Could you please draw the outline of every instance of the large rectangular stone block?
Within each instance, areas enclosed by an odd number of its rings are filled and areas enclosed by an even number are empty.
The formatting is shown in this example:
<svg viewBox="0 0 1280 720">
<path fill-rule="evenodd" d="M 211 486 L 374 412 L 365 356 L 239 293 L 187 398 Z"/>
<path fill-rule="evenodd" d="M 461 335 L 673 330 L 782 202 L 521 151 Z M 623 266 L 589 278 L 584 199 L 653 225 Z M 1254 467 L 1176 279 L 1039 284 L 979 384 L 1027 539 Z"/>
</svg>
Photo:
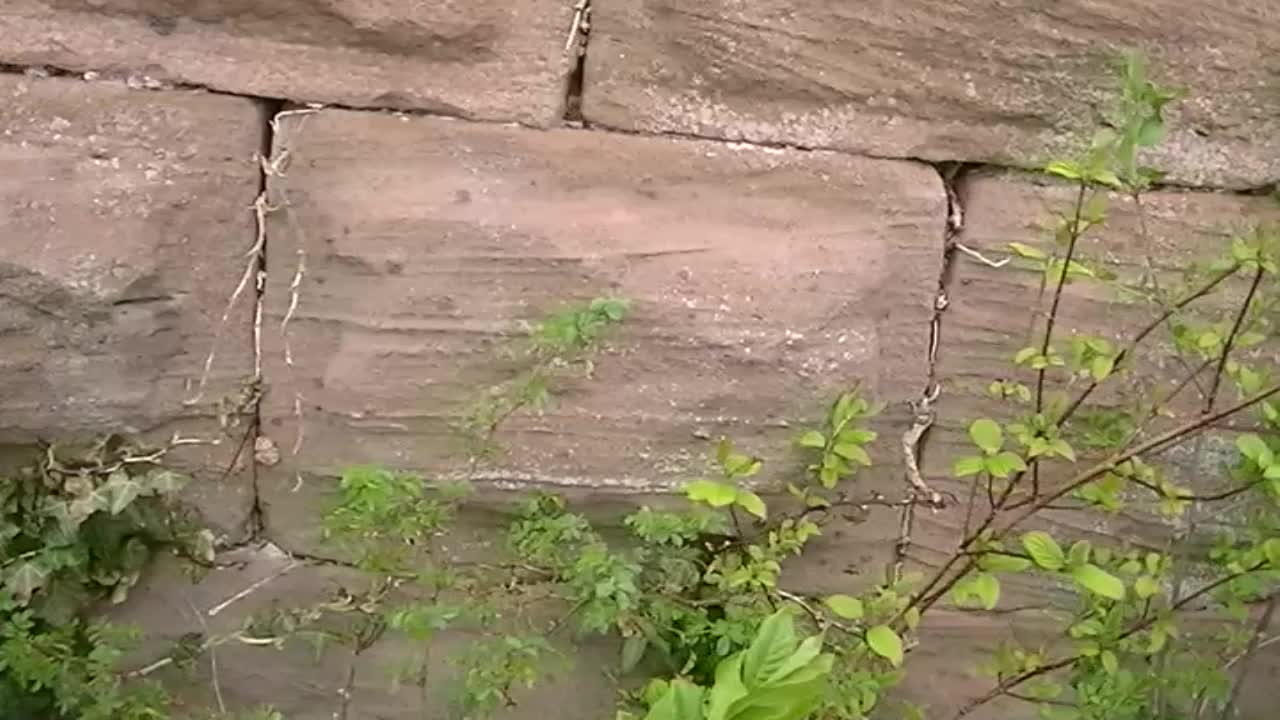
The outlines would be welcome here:
<svg viewBox="0 0 1280 720">
<path fill-rule="evenodd" d="M 253 158 L 261 142 L 264 117 L 252 101 L 197 92 L 137 93 L 120 84 L 0 75 L 0 306 L 0 442 L 21 444 L 91 433 L 138 433 L 163 442 L 175 431 L 214 439 L 223 435 L 215 420 L 219 401 L 236 396 L 253 373 L 252 326 L 253 288 L 249 287 L 221 330 L 217 355 L 200 402 L 192 404 L 228 299 L 249 262 L 244 254 L 255 239 L 252 206 L 260 177 Z M 186 448 L 175 456 L 202 473 L 190 492 L 215 525 L 228 529 L 242 525 L 253 498 L 248 473 L 228 473 L 235 444 L 228 436 L 218 448 Z"/>
<path fill-rule="evenodd" d="M 1174 130 L 1157 163 L 1183 183 L 1254 187 L 1280 179 L 1280 100 L 1275 73 L 1280 51 L 1280 5 L 1273 3 L 1201 2 L 1192 7 L 1180 0 L 1096 2 L 881 0 L 872 2 L 755 0 L 595 0 L 585 79 L 583 113 L 588 120 L 612 127 L 849 150 L 874 155 L 1034 166 L 1075 147 L 1091 133 L 1115 84 L 1109 60 L 1119 49 L 1142 48 L 1153 58 L 1156 77 L 1189 87 L 1193 94 L 1170 113 Z"/>
<path fill-rule="evenodd" d="M 53 66 L 76 71 L 102 71 L 205 86 L 234 93 L 354 106 L 414 109 L 479 118 L 550 124 L 563 116 L 568 77 L 576 56 L 565 47 L 574 15 L 573 4 L 554 0 L 504 0 L 500 2 L 355 2 L 351 0 L 216 0 L 197 3 L 145 0 L 9 0 L 0 16 L 0 63 Z"/>
<path fill-rule="evenodd" d="M 292 158 L 284 178 L 271 178 L 271 190 L 290 211 L 274 213 L 270 224 L 265 425 L 286 456 L 263 495 L 274 520 L 308 532 L 309 517 L 290 502 L 294 473 L 331 475 L 347 463 L 374 462 L 438 472 L 465 471 L 464 445 L 449 425 L 490 387 L 515 373 L 499 352 L 522 325 L 571 300 L 613 293 L 633 301 L 633 313 L 597 360 L 594 380 L 569 383 L 545 415 L 513 417 L 506 438 L 511 452 L 478 477 L 537 484 L 592 486 L 624 491 L 663 488 L 702 472 L 718 435 L 728 435 L 771 460 L 767 477 L 777 482 L 804 467 L 789 449 L 799 422 L 819 416 L 837 391 L 861 380 L 869 396 L 889 402 L 875 459 L 888 468 L 898 461 L 905 399 L 919 393 L 926 379 L 928 326 L 938 271 L 945 200 L 938 178 L 928 166 L 837 155 L 565 130 L 542 132 L 433 119 L 327 111 L 286 119 L 276 147 Z M 307 266 L 287 332 L 295 366 L 286 365 L 279 328 L 288 313 L 300 250 Z M 301 451 L 290 455 L 301 432 Z"/>
</svg>

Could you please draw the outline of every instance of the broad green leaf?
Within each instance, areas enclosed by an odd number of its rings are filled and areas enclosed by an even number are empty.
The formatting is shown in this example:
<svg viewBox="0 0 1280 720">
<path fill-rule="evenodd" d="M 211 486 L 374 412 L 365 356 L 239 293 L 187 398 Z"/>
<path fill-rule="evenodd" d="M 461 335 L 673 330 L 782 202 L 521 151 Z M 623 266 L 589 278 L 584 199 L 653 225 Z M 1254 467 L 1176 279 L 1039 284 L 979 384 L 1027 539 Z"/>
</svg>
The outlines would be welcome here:
<svg viewBox="0 0 1280 720">
<path fill-rule="evenodd" d="M 1241 453 L 1261 467 L 1265 468 L 1271 465 L 1274 458 L 1274 454 L 1263 440 L 1255 434 L 1250 433 L 1237 436 L 1236 444 Z"/>
<path fill-rule="evenodd" d="M 842 430 L 835 438 L 840 443 L 866 444 L 872 442 L 878 437 L 878 433 L 868 430 L 855 428 Z"/>
<path fill-rule="evenodd" d="M 866 630 L 866 641 L 869 647 L 873 652 L 889 661 L 895 667 L 900 666 L 903 660 L 903 648 L 901 639 L 892 629 L 885 625 L 878 625 Z"/>
<path fill-rule="evenodd" d="M 1123 600 L 1125 596 L 1125 587 L 1122 581 L 1095 565 L 1087 563 L 1075 568 L 1072 572 L 1073 579 L 1083 588 L 1093 593 L 1115 601 Z"/>
<path fill-rule="evenodd" d="M 857 598 L 842 594 L 838 594 L 827 597 L 824 601 L 828 608 L 839 617 L 850 620 L 858 620 L 862 618 L 864 614 L 864 609 L 862 601 Z"/>
<path fill-rule="evenodd" d="M 849 443 L 839 443 L 833 447 L 833 452 L 841 457 L 865 466 L 872 466 L 872 460 L 866 451 L 860 445 Z"/>
<path fill-rule="evenodd" d="M 1003 444 L 1003 434 L 999 425 L 994 421 L 987 418 L 982 418 L 975 421 L 970 425 L 969 434 L 975 445 L 989 455 L 997 453 Z"/>
<path fill-rule="evenodd" d="M 131 477 L 124 471 L 116 471 L 109 476 L 107 481 L 103 486 L 103 490 L 107 493 L 109 500 L 107 510 L 113 515 L 117 515 L 130 505 L 143 491 L 143 485 L 136 479 Z"/>
<path fill-rule="evenodd" d="M 991 572 L 1019 572 L 1025 570 L 1031 566 L 1032 562 L 1026 558 L 997 552 L 988 552 L 979 557 L 978 564 L 981 569 Z"/>
<path fill-rule="evenodd" d="M 773 676 L 795 650 L 797 645 L 792 616 L 785 611 L 778 611 L 769 616 L 760 626 L 754 639 L 744 655 L 742 665 L 742 680 L 748 688 L 759 686 L 768 678 Z"/>
<path fill-rule="evenodd" d="M 741 676 L 744 653 L 739 652 L 720 662 L 716 667 L 714 684 L 709 694 L 706 715 L 707 720 L 727 720 L 730 707 L 736 701 L 748 695 L 748 688 L 743 684 Z"/>
<path fill-rule="evenodd" d="M 1091 544 L 1086 540 L 1081 540 L 1072 544 L 1067 554 L 1068 565 L 1075 566 L 1081 565 L 1089 561 L 1092 550 Z"/>
<path fill-rule="evenodd" d="M 971 456 L 958 459 L 953 466 L 953 475 L 956 477 L 965 477 L 975 475 L 985 470 L 986 466 L 985 459 L 980 456 Z"/>
<path fill-rule="evenodd" d="M 705 689 L 681 678 L 673 678 L 664 693 L 651 707 L 649 713 L 645 716 L 645 720 L 702 720 Z"/>
<path fill-rule="evenodd" d="M 1139 129 L 1136 138 L 1136 145 L 1144 147 L 1151 147 L 1159 144 L 1163 141 L 1165 127 L 1162 121 L 1157 117 L 1148 117 L 1142 124 Z"/>
<path fill-rule="evenodd" d="M 1153 577 L 1146 575 L 1142 575 L 1135 580 L 1134 585 L 1135 594 L 1141 599 L 1147 599 L 1157 594 L 1161 588 L 1159 584 Z"/>
<path fill-rule="evenodd" d="M 26 560 L 15 565 L 9 570 L 5 579 L 5 587 L 13 596 L 20 606 L 25 606 L 30 602 L 32 595 L 42 587 L 49 578 L 50 572 L 43 564 L 35 560 Z"/>
<path fill-rule="evenodd" d="M 1082 178 L 1082 171 L 1076 164 L 1065 161 L 1052 161 L 1045 168 L 1046 173 L 1072 180 L 1078 180 Z"/>
<path fill-rule="evenodd" d="M 736 494 L 735 503 L 749 513 L 761 519 L 767 518 L 767 508 L 765 502 L 755 493 L 751 491 L 743 489 L 737 489 Z"/>
<path fill-rule="evenodd" d="M 1100 356 L 1095 358 L 1091 361 L 1090 368 L 1090 375 L 1096 381 L 1100 382 L 1109 376 L 1112 372 L 1114 368 L 1115 358 L 1111 356 Z"/>
<path fill-rule="evenodd" d="M 1040 567 L 1046 570 L 1053 571 L 1061 570 L 1065 564 L 1066 559 L 1060 545 L 1047 533 L 1040 531 L 1032 531 L 1023 535 L 1021 541 L 1024 548 L 1035 563 Z"/>
<path fill-rule="evenodd" d="M 826 444 L 826 437 L 820 432 L 815 430 L 811 430 L 801 435 L 797 441 L 800 446 L 804 447 L 820 449 L 825 448 Z"/>
<path fill-rule="evenodd" d="M 1119 667 L 1118 660 L 1114 652 L 1107 650 L 1103 650 L 1100 654 L 1101 663 L 1108 674 L 1115 674 Z"/>
<path fill-rule="evenodd" d="M 709 480 L 695 480 L 685 485 L 686 496 L 692 501 L 705 503 L 713 507 L 723 507 L 731 504 L 737 499 L 738 491 L 734 486 Z"/>
<path fill-rule="evenodd" d="M 981 600 L 984 609 L 991 610 L 995 608 L 998 603 L 1000 592 L 1000 587 L 998 579 L 990 573 L 980 573 L 973 578 L 972 592 Z"/>
<path fill-rule="evenodd" d="M 1018 454 L 1008 451 L 1004 451 L 987 458 L 984 464 L 987 471 L 996 478 L 1007 478 L 1015 472 L 1023 471 L 1027 469 L 1025 462 Z"/>
<path fill-rule="evenodd" d="M 823 638 L 820 634 L 805 639 L 799 646 L 775 672 L 764 681 L 765 686 L 790 683 L 806 679 L 799 673 L 820 656 L 823 642 Z"/>
<path fill-rule="evenodd" d="M 620 668 L 622 673 L 627 673 L 634 669 L 639 662 L 643 658 L 648 646 L 648 639 L 643 635 L 634 635 L 626 638 L 623 643 L 621 651 L 621 657 Z"/>
<path fill-rule="evenodd" d="M 1056 439 L 1050 444 L 1050 448 L 1054 454 L 1064 458 L 1074 463 L 1077 459 L 1073 448 L 1064 439 Z"/>
<path fill-rule="evenodd" d="M 1038 349 L 1034 347 L 1024 347 L 1015 354 L 1014 363 L 1020 365 L 1039 355 Z"/>
</svg>

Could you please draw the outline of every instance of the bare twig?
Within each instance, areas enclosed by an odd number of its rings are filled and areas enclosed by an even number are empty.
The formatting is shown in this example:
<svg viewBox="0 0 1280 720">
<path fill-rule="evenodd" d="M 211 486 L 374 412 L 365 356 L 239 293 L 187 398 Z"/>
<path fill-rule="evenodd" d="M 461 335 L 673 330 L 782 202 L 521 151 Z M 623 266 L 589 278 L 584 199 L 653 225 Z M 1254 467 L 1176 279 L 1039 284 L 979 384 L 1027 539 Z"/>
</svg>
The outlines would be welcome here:
<svg viewBox="0 0 1280 720">
<path fill-rule="evenodd" d="M 993 268 L 1001 268 L 1010 262 L 1011 258 L 1006 257 L 998 261 L 991 260 L 980 252 L 958 242 L 954 242 L 953 247 L 983 264 Z"/>
<path fill-rule="evenodd" d="M 225 600 L 211 607 L 207 612 L 209 617 L 214 617 L 231 605 L 241 600 L 302 565 L 300 561 L 294 560 L 279 570 L 266 577 L 260 579 L 234 594 Z"/>
<path fill-rule="evenodd" d="M 1083 180 L 1079 186 L 1072 217 L 1068 243 L 1061 271 L 1052 298 L 1040 349 L 1041 356 L 1047 354 L 1051 343 L 1063 292 L 1077 245 L 1082 232 L 1081 223 L 1087 185 Z M 1047 367 L 1043 367 L 1038 370 L 1035 397 L 1035 410 L 1038 414 L 1043 408 L 1043 398 Z M 1010 488 L 1015 483 L 1010 482 Z"/>
</svg>

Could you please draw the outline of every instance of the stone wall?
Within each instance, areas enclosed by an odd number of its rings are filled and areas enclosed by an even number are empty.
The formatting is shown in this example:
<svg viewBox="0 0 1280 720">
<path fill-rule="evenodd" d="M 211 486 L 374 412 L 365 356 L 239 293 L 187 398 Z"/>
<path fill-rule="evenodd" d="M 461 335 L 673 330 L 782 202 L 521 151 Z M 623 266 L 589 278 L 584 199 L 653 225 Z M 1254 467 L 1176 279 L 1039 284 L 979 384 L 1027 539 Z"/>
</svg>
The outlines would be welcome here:
<svg viewBox="0 0 1280 720">
<path fill-rule="evenodd" d="M 1171 138 L 1154 158 L 1170 184 L 1148 199 L 1154 247 L 1135 247 L 1125 229 L 1135 214 L 1119 199 L 1111 229 L 1085 250 L 1122 268 L 1180 268 L 1245 217 L 1280 216 L 1267 193 L 1280 179 L 1280 3 L 1164 0 L 877 1 L 592 0 L 587 24 L 570 0 L 404 2 L 337 0 L 5 0 L 0 30 L 0 442 L 12 460 L 41 439 L 114 430 L 153 436 L 223 437 L 173 455 L 197 476 L 189 497 L 244 566 L 217 572 L 193 590 L 159 572 L 122 615 L 142 620 L 160 641 L 190 629 L 189 607 L 211 608 L 260 578 L 277 578 L 214 621 L 229 624 L 276 599 L 304 596 L 341 581 L 341 568 L 293 569 L 288 553 L 321 557 L 316 520 L 339 466 L 368 461 L 444 474 L 464 467 L 449 427 L 476 389 L 503 377 L 494 351 L 514 330 L 565 300 L 615 292 L 635 302 L 635 316 L 599 362 L 598 381 L 573 388 L 550 413 L 512 423 L 513 458 L 483 473 L 497 512 L 512 486 L 560 488 L 608 519 L 700 471 L 712 439 L 726 434 L 769 459 L 784 461 L 788 438 L 838 389 L 856 380 L 886 405 L 874 469 L 858 481 L 889 496 L 904 491 L 900 437 L 912 421 L 907 402 L 940 383 L 939 418 L 921 453 L 926 474 L 947 491 L 946 472 L 968 420 L 983 411 L 982 380 L 1000 372 L 1025 334 L 1036 278 L 948 250 L 948 237 L 996 258 L 1012 240 L 1035 243 L 1062 190 L 1022 171 L 1078 144 L 1100 120 L 1114 51 L 1135 45 L 1151 56 L 1159 75 L 1194 92 L 1170 114 Z M 888 512 L 837 521 L 787 582 L 801 592 L 846 589 L 877 580 L 899 544 L 900 518 Z M 223 658 L 223 686 L 232 702 L 274 701 L 293 720 L 328 718 L 346 661 L 289 665 L 240 649 Z M 905 693 L 945 708 L 979 687 L 958 654 L 1034 623 L 1033 615 L 941 614 Z M 517 712 L 596 718 L 609 705 L 610 687 L 587 651 L 581 672 L 529 699 Z M 929 566 L 954 542 L 961 519 L 954 508 L 918 514 L 906 561 Z M 357 684 L 356 718 L 418 717 L 412 700 L 387 696 L 373 670 Z M 1071 324 L 1117 334 L 1128 311 L 1110 299 L 1082 296 Z M 482 545 L 498 519 L 485 515 L 470 529 Z M 1130 528 L 1082 528 L 1060 519 L 1071 532 L 1130 532 Z M 555 700 L 567 690 L 583 698 L 567 707 Z"/>
</svg>

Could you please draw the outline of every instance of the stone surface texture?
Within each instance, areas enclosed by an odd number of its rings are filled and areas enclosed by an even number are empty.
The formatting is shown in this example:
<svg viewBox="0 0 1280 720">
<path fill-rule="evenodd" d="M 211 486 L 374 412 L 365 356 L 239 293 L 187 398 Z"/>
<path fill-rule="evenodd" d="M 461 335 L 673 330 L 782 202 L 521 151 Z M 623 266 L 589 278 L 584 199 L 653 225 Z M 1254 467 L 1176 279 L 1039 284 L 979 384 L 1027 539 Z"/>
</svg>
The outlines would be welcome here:
<svg viewBox="0 0 1280 720">
<path fill-rule="evenodd" d="M 120 85 L 0 74 L 0 340 L 0 442 L 20 444 L 107 431 L 144 434 L 163 443 L 174 433 L 225 440 L 220 447 L 183 448 L 174 458 L 193 466 L 202 479 L 189 488 L 201 509 L 223 530 L 240 527 L 253 500 L 248 472 L 227 472 L 235 442 L 223 436 L 215 419 L 217 400 L 235 394 L 252 373 L 252 289 L 232 312 L 219 338 L 220 348 L 200 402 L 191 405 L 227 300 L 245 268 L 244 254 L 255 237 L 252 204 L 259 184 L 254 155 L 261 142 L 262 112 L 252 101 L 197 92 L 138 93 Z"/>
<path fill-rule="evenodd" d="M 291 487 L 293 473 L 331 475 L 345 463 L 376 461 L 437 472 L 466 468 L 465 446 L 449 425 L 490 387 L 511 377 L 515 368 L 500 352 L 526 322 L 533 322 L 565 301 L 612 294 L 631 300 L 634 314 L 595 362 L 595 380 L 568 383 L 556 404 L 541 416 L 512 418 L 508 454 L 486 473 L 493 479 L 631 490 L 667 487 L 702 471 L 716 439 L 724 434 L 779 464 L 775 477 L 801 467 L 788 448 L 799 421 L 817 418 L 838 389 L 860 379 L 868 393 L 892 404 L 883 421 L 887 439 L 902 420 L 902 401 L 921 391 L 927 376 L 927 328 L 939 265 L 945 198 L 936 174 L 922 165 L 838 155 L 571 131 L 534 132 L 436 119 L 327 111 L 286 119 L 276 149 L 290 152 L 287 177 L 271 179 L 271 189 L 293 212 L 272 214 L 268 263 L 275 268 L 266 292 L 266 326 L 279 327 L 293 300 L 291 270 L 303 252 L 307 269 L 287 335 L 294 366 L 284 364 L 281 333 L 268 331 L 264 427 L 284 449 L 293 447 L 301 428 L 304 450 L 274 470 Z M 882 457 L 892 464 L 894 443 L 888 440 Z"/>
<path fill-rule="evenodd" d="M 626 130 L 686 133 L 730 139 L 840 149 L 872 155 L 1039 166 L 1090 136 L 1113 86 L 1109 54 L 1138 46 L 1153 58 L 1157 77 L 1189 88 L 1194 94 L 1171 114 L 1175 128 L 1158 163 L 1179 183 L 1253 187 L 1280 180 L 1280 88 L 1276 73 L 1280 56 L 1280 5 L 1273 3 L 1202 2 L 1190 6 L 1180 0 L 1125 0 L 1121 2 L 1002 0 L 944 3 L 927 0 L 877 0 L 873 2 L 757 0 L 596 0 L 585 78 L 584 115 L 589 121 Z"/>
<path fill-rule="evenodd" d="M 412 109 L 470 117 L 547 124 L 560 119 L 573 55 L 564 48 L 573 16 L 572 3 L 549 0 L 506 0 L 496 2 L 361 0 L 219 0 L 185 3 L 168 0 L 8 0 L 0 17 L 0 62 L 132 75 L 139 80 L 194 84 L 234 93 L 352 106 Z"/>
</svg>

